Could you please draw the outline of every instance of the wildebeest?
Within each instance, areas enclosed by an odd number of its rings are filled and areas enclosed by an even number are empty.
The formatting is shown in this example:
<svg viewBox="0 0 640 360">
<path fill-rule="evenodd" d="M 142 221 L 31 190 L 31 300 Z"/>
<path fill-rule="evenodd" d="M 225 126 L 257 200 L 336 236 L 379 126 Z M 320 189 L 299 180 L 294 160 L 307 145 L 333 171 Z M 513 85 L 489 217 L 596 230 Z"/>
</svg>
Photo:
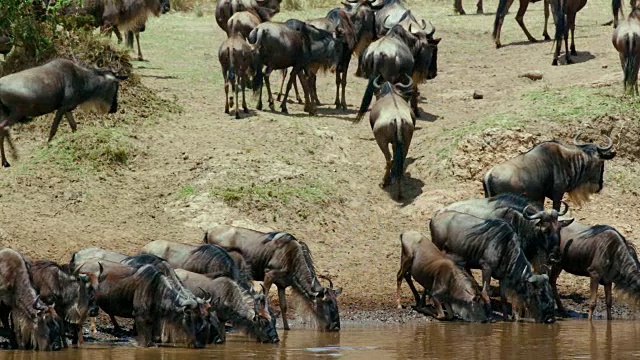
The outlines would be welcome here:
<svg viewBox="0 0 640 360">
<path fill-rule="evenodd" d="M 95 317 L 98 312 L 95 290 L 97 286 L 97 277 L 92 274 L 78 274 L 77 276 L 69 274 L 67 269 L 52 261 L 42 260 L 33 263 L 30 269 L 34 288 L 46 304 L 55 304 L 56 313 L 62 317 L 64 326 L 62 331 L 65 335 L 67 326 L 71 331 L 73 344 L 83 343 L 83 332 L 82 327 L 88 316 Z M 62 344 L 66 347 L 66 341 Z"/>
<path fill-rule="evenodd" d="M 164 259 L 172 266 L 177 269 L 182 269 L 193 272 L 206 275 L 211 278 L 224 276 L 238 282 L 239 285 L 246 289 L 251 288 L 249 270 L 239 266 L 225 249 L 218 245 L 214 244 L 191 245 L 172 242 L 161 240 L 156 240 L 147 244 L 140 249 L 140 254 L 152 254 L 160 257 Z"/>
<path fill-rule="evenodd" d="M 553 300 L 547 275 L 537 275 L 532 272 L 531 266 L 520 246 L 520 241 L 512 226 L 507 222 L 501 219 L 492 219 L 486 220 L 470 215 L 454 211 L 444 211 L 435 214 L 430 223 L 431 234 L 433 243 L 441 250 L 464 263 L 466 268 L 478 268 L 482 270 L 482 291 L 484 299 L 488 298 L 489 283 L 492 277 L 499 280 L 501 298 L 503 309 L 503 317 L 507 319 L 506 300 L 507 293 L 510 293 L 532 313 L 534 319 L 538 322 L 550 323 L 555 321 Z"/>
<path fill-rule="evenodd" d="M 569 206 L 564 202 L 560 202 L 565 206 L 562 211 L 551 210 L 545 211 L 541 206 L 518 194 L 505 193 L 489 198 L 464 200 L 448 205 L 440 211 L 455 211 L 464 213 L 484 219 L 499 218 L 508 221 L 518 235 L 523 250 L 527 258 L 536 270 L 546 272 L 542 265 L 559 261 L 560 257 L 560 235 L 561 229 L 571 224 L 574 219 L 560 220 L 559 216 L 566 215 Z"/>
<path fill-rule="evenodd" d="M 555 22 L 556 30 L 554 39 L 556 44 L 552 65 L 557 65 L 561 47 L 562 41 L 564 38 L 565 50 L 565 55 L 566 63 L 569 64 L 573 63 L 569 55 L 578 55 L 575 49 L 574 36 L 576 15 L 586 4 L 588 0 L 550 0 Z M 569 48 L 568 44 L 569 30 L 571 31 L 571 47 Z"/>
<path fill-rule="evenodd" d="M 269 21 L 271 17 L 278 13 L 280 10 L 280 4 L 281 0 L 218 0 L 216 5 L 215 14 L 216 21 L 218 25 L 223 31 L 227 32 L 227 24 L 232 15 L 238 12 L 252 9 L 258 16 L 261 22 Z"/>
<path fill-rule="evenodd" d="M 227 23 L 227 28 L 226 32 L 228 37 L 232 36 L 234 34 L 240 34 L 244 39 L 248 38 L 251 31 L 261 23 L 263 22 L 258 15 L 252 8 L 247 10 L 234 13 L 229 19 Z"/>
<path fill-rule="evenodd" d="M 46 350 L 60 350 L 63 345 L 63 337 L 61 321 L 52 305 L 46 305 L 40 298 L 33 286 L 25 260 L 19 252 L 7 248 L 0 250 L 0 303 L 2 307 L 0 315 L 4 328 L 9 330 L 12 348 Z M 11 324 L 8 322 L 11 317 Z"/>
<path fill-rule="evenodd" d="M 495 42 L 496 48 L 500 48 L 501 44 L 500 39 L 501 29 L 506 15 L 514 0 L 500 0 L 496 12 L 492 36 L 493 36 Z M 527 37 L 530 42 L 536 42 L 537 40 L 530 34 L 525 25 L 523 19 L 529 3 L 533 3 L 541 0 L 519 0 L 519 8 L 516 16 L 516 20 Z M 547 30 L 549 15 L 550 0 L 543 0 L 545 22 L 543 34 L 544 40 L 551 40 Z"/>
<path fill-rule="evenodd" d="M 258 341 L 275 343 L 279 342 L 276 326 L 276 319 L 278 315 L 272 312 L 269 306 L 268 299 L 265 294 L 251 293 L 245 289 L 241 288 L 236 282 L 226 277 L 220 277 L 212 279 L 204 275 L 177 268 L 176 273 L 184 284 L 195 293 L 204 296 L 210 296 L 217 300 L 216 311 L 222 322 L 232 321 L 234 325 L 246 331 L 248 335 L 256 337 Z"/>
<path fill-rule="evenodd" d="M 604 285 L 606 302 L 607 319 L 612 320 L 612 283 L 616 285 L 616 290 L 622 292 L 624 296 L 636 302 L 640 299 L 640 265 L 635 247 L 611 226 L 603 225 L 589 226 L 575 222 L 573 224 L 563 229 L 561 238 L 562 256 L 560 263 L 554 265 L 550 274 L 550 281 L 559 311 L 563 313 L 565 311 L 558 294 L 556 283 L 558 277 L 563 270 L 573 275 L 591 277 L 588 318 L 591 319 L 597 303 L 597 291 L 599 285 Z"/>
<path fill-rule="evenodd" d="M 300 295 L 311 309 L 319 323 L 328 331 L 339 331 L 340 325 L 337 297 L 343 289 L 333 289 L 333 283 L 329 281 L 330 287 L 323 287 L 319 281 L 308 246 L 289 233 L 279 232 L 265 233 L 245 228 L 226 225 L 220 225 L 208 231 L 205 235 L 204 241 L 226 247 L 238 248 L 242 251 L 252 272 L 253 279 L 257 281 L 263 281 L 267 292 L 273 283 L 277 287 L 284 329 L 290 330 L 286 316 L 287 306 L 285 295 L 285 289 L 291 285 L 294 292 Z"/>
<path fill-rule="evenodd" d="M 620 61 L 624 76 L 623 81 L 625 93 L 638 95 L 638 87 L 637 82 L 640 65 L 640 9 L 636 8 L 629 14 L 628 18 L 617 26 L 613 31 L 612 40 L 613 45 L 619 53 Z M 617 16 L 616 18 L 616 26 L 617 24 Z"/>
<path fill-rule="evenodd" d="M 416 300 L 416 308 L 425 310 L 425 295 L 430 295 L 433 300 L 437 313 L 432 315 L 440 319 L 446 318 L 441 305 L 447 310 L 447 318 L 451 319 L 455 313 L 465 321 L 484 322 L 489 319 L 491 310 L 490 302 L 481 296 L 478 285 L 471 275 L 457 265 L 443 253 L 427 238 L 417 231 L 409 231 L 401 234 L 400 238 L 402 251 L 399 270 L 397 276 L 396 304 L 400 310 L 400 292 L 402 280 L 405 279 L 411 290 Z M 413 284 L 412 277 L 425 288 L 422 298 Z"/>
<path fill-rule="evenodd" d="M 534 201 L 544 203 L 545 197 L 553 201 L 553 208 L 559 211 L 562 198 L 564 194 L 568 192 L 570 199 L 579 205 L 589 199 L 590 194 L 600 192 L 603 187 L 604 161 L 615 158 L 616 152 L 612 151 L 613 143 L 609 137 L 605 136 L 608 142 L 607 146 L 601 146 L 591 143 L 586 144 L 578 142 L 579 132 L 573 139 L 574 147 L 557 141 L 546 141 L 535 146 L 525 153 L 517 156 L 493 167 L 484 175 L 483 185 L 486 198 L 503 193 L 514 193 L 521 194 Z"/>
<path fill-rule="evenodd" d="M 138 345 L 145 347 L 152 345 L 155 333 L 168 327 L 173 339 L 181 335 L 186 338 L 188 345 L 198 348 L 204 347 L 209 337 L 209 328 L 204 318 L 207 315 L 199 312 L 198 304 L 194 299 L 185 297 L 176 289 L 172 287 L 167 277 L 162 274 L 157 268 L 151 265 L 145 265 L 137 269 L 127 266 L 117 269 L 106 269 L 99 278 L 98 293 L 98 303 L 101 309 L 111 317 L 116 316 L 135 319 Z M 161 328 L 156 327 L 160 321 Z"/>
<path fill-rule="evenodd" d="M 245 86 L 258 69 L 255 68 L 255 53 L 254 48 L 245 41 L 241 34 L 231 34 L 220 46 L 218 53 L 218 57 L 223 72 L 225 95 L 225 113 L 229 114 L 229 109 L 230 105 L 235 106 L 235 118 L 240 119 L 238 94 L 240 87 L 242 90 L 242 104 L 244 113 L 248 113 L 248 110 L 245 97 Z M 229 97 L 229 85 L 235 93 L 235 104 L 229 104 L 233 102 L 233 94 L 231 100 Z"/>
<path fill-rule="evenodd" d="M 397 198 L 402 199 L 401 183 L 404 171 L 404 165 L 414 131 L 416 119 L 414 114 L 406 100 L 411 98 L 413 82 L 407 74 L 408 84 L 399 83 L 394 85 L 387 81 L 379 85 L 380 74 L 373 83 L 377 98 L 370 112 L 370 124 L 376 141 L 386 159 L 385 171 L 381 185 L 383 188 L 395 182 L 397 188 Z M 388 149 L 391 144 L 393 157 Z"/>
<path fill-rule="evenodd" d="M 119 81 L 127 77 L 115 75 L 111 70 L 85 67 L 66 59 L 55 59 L 45 64 L 5 76 L 0 79 L 0 152 L 3 167 L 10 167 L 5 155 L 4 142 L 6 136 L 10 142 L 8 127 L 15 123 L 56 111 L 55 117 L 52 124 L 48 141 L 54 137 L 64 114 L 74 132 L 77 126 L 72 114 L 73 110 L 78 106 L 91 105 L 104 112 L 115 113 L 117 109 L 117 97 Z"/>
<path fill-rule="evenodd" d="M 13 42 L 10 36 L 8 31 L 4 32 L 0 32 L 0 54 L 2 54 L 4 59 L 6 60 L 6 55 L 12 50 L 13 46 Z"/>
</svg>

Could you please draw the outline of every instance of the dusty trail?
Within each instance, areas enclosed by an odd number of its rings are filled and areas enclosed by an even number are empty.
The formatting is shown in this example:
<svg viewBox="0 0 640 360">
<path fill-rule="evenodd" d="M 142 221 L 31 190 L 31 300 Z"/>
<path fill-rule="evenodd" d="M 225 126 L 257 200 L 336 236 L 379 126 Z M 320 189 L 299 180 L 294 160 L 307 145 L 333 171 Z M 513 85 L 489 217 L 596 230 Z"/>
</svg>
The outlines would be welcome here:
<svg viewBox="0 0 640 360">
<path fill-rule="evenodd" d="M 608 2 L 592 1 L 578 16 L 576 45 L 579 52 L 576 65 L 551 67 L 551 42 L 529 44 L 515 21 L 515 5 L 503 26 L 502 49 L 496 51 L 490 38 L 493 15 L 452 16 L 451 3 L 437 2 L 429 5 L 429 9 L 413 6 L 416 12 L 432 20 L 442 41 L 439 47 L 439 71 L 437 79 L 421 86 L 423 114 L 411 146 L 404 192 L 411 200 L 404 204 L 395 203 L 378 185 L 382 177 L 383 157 L 373 139 L 367 118 L 360 124 L 351 124 L 366 82 L 353 76 L 356 60 L 352 61 L 347 90 L 348 114 L 333 110 L 333 105 L 323 105 L 317 117 L 307 117 L 299 104 L 290 104 L 290 115 L 255 111 L 255 100 L 249 98 L 250 115 L 238 120 L 223 113 L 224 93 L 216 51 L 224 36 L 211 15 L 200 17 L 190 14 L 174 13 L 151 21 L 141 39 L 147 61 L 134 64 L 146 85 L 168 100 L 174 98 L 184 111 L 180 114 L 141 119 L 135 142 L 145 151 L 131 165 L 116 172 L 84 177 L 73 183 L 60 174 L 21 173 L 17 167 L 0 172 L 5 188 L 0 194 L 0 239 L 3 245 L 14 247 L 32 256 L 67 261 L 70 252 L 92 244 L 132 253 L 149 240 L 162 239 L 187 242 L 200 242 L 202 230 L 221 222 L 290 231 L 309 243 L 320 271 L 333 277 L 334 283 L 345 288 L 343 304 L 375 309 L 390 308 L 399 258 L 399 233 L 411 229 L 426 231 L 431 214 L 444 204 L 469 196 L 482 196 L 480 183 L 455 181 L 436 151 L 450 142 L 450 134 L 496 112 L 508 112 L 523 105 L 523 92 L 599 82 L 618 85 L 620 73 L 617 56 L 610 43 L 611 28 L 598 25 L 609 20 Z M 531 5 L 525 18 L 531 32 L 541 39 L 543 14 L 541 2 Z M 333 73 L 318 76 L 319 97 L 324 104 L 332 104 L 335 90 Z M 16 140 L 24 159 L 44 144 L 42 138 Z M 321 17 L 327 11 L 315 9 L 301 13 L 280 13 L 275 20 Z M 518 77 L 523 71 L 542 70 L 545 79 L 537 82 Z M 598 197 L 598 204 L 614 204 L 614 190 Z M 472 100 L 474 89 L 484 92 L 484 100 Z M 280 73 L 273 73 L 271 82 L 280 85 Z M 486 10 L 494 10 L 497 4 L 493 1 L 484 4 Z"/>
</svg>

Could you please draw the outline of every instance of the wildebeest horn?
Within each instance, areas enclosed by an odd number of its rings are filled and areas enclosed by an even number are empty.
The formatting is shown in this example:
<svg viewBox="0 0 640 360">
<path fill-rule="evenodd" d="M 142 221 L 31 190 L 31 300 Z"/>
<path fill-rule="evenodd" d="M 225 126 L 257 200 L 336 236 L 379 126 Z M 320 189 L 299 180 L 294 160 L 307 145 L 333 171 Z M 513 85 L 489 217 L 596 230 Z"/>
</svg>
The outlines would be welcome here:
<svg viewBox="0 0 640 360">
<path fill-rule="evenodd" d="M 432 37 L 436 30 L 435 26 L 430 22 L 432 21 L 429 21 L 429 23 L 432 29 L 430 33 L 427 33 L 427 35 L 428 37 Z M 424 18 L 422 21 L 424 22 Z M 426 28 L 426 23 L 425 26 Z"/>
<path fill-rule="evenodd" d="M 564 209 L 559 212 L 558 215 L 561 216 L 565 215 L 567 212 L 569 208 L 568 204 L 566 202 L 562 201 L 561 200 L 561 204 L 564 205 Z"/>
<path fill-rule="evenodd" d="M 377 75 L 375 79 L 374 77 L 374 80 L 372 84 L 374 88 L 379 89 L 381 85 L 379 84 L 379 80 L 381 77 L 381 75 L 378 75 L 378 77 Z"/>
<path fill-rule="evenodd" d="M 524 208 L 523 213 L 523 217 L 527 220 L 533 220 L 538 219 L 543 216 L 544 211 L 536 212 L 535 214 L 531 215 L 529 215 L 528 211 L 531 207 L 531 205 L 528 205 Z"/>
<path fill-rule="evenodd" d="M 260 285 L 262 289 L 262 293 L 265 295 L 267 295 L 267 293 L 266 289 L 262 283 Z"/>
<path fill-rule="evenodd" d="M 396 86 L 404 89 L 408 89 L 412 88 L 413 84 L 413 79 L 412 81 L 411 75 L 410 77 L 407 73 L 403 74 L 408 78 L 408 81 L 406 85 L 401 82 L 396 85 Z"/>
<path fill-rule="evenodd" d="M 579 142 L 578 141 L 578 137 L 581 135 L 582 131 L 581 129 L 574 137 L 573 140 L 574 145 L 579 146 L 579 145 L 583 145 L 583 143 Z"/>
<path fill-rule="evenodd" d="M 212 297 L 211 293 L 205 290 L 201 287 L 197 287 L 201 290 L 205 297 L 205 302 L 211 302 L 209 301 L 213 298 Z"/>
<path fill-rule="evenodd" d="M 47 308 L 45 304 L 45 306 L 41 306 L 40 301 L 40 295 L 37 295 L 35 299 L 33 304 L 33 308 L 40 311 L 44 310 Z"/>
<path fill-rule="evenodd" d="M 390 15 L 387 15 L 383 20 L 382 24 L 385 29 L 389 30 L 391 28 L 387 26 L 386 22 Z"/>
<path fill-rule="evenodd" d="M 329 288 L 332 289 L 333 289 L 333 285 L 332 281 L 329 277 L 322 275 L 318 275 L 319 278 L 325 279 L 329 281 Z"/>
<path fill-rule="evenodd" d="M 192 308 L 196 308 L 198 306 L 197 302 L 193 299 L 187 299 L 183 301 L 180 304 L 181 307 L 186 307 L 184 306 L 194 309 Z"/>
<path fill-rule="evenodd" d="M 601 146 L 597 145 L 597 148 L 599 152 L 606 152 L 610 150 L 613 146 L 613 142 L 611 138 L 609 136 L 605 135 L 604 135 L 608 142 L 606 146 Z"/>
<path fill-rule="evenodd" d="M 426 30 L 426 23 L 424 19 L 421 19 L 422 30 Z"/>
</svg>

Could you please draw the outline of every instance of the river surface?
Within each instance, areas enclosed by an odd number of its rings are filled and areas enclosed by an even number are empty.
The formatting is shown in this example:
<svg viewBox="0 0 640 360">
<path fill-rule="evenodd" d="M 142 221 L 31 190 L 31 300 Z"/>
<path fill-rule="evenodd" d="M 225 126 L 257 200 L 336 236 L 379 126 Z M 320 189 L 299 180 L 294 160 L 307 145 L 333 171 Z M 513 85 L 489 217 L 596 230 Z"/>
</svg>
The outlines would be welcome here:
<svg viewBox="0 0 640 360">
<path fill-rule="evenodd" d="M 184 360 L 192 358 L 207 359 L 323 359 L 337 358 L 374 360 L 383 359 L 603 359 L 627 359 L 640 357 L 640 321 L 607 321 L 566 320 L 551 325 L 527 323 L 498 322 L 491 324 L 476 324 L 429 322 L 386 325 L 362 325 L 345 323 L 340 333 L 326 333 L 300 328 L 285 332 L 279 331 L 281 340 L 280 344 L 258 344 L 239 334 L 229 334 L 225 345 L 213 345 L 203 350 L 169 347 L 143 349 L 134 347 L 129 343 L 89 342 L 82 349 L 72 348 L 53 353 L 39 353 L 31 351 L 0 351 L 0 360 L 58 359 L 63 360 Z"/>
</svg>

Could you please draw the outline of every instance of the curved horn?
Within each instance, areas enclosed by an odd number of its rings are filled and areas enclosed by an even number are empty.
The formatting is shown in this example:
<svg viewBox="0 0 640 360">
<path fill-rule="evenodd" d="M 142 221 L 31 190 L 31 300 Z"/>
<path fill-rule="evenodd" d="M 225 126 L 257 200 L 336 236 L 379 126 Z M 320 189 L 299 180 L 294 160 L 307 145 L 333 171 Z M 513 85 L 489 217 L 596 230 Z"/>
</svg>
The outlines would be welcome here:
<svg viewBox="0 0 640 360">
<path fill-rule="evenodd" d="M 583 145 L 583 143 L 579 142 L 578 141 L 578 137 L 581 135 L 582 131 L 581 129 L 574 137 L 573 140 L 574 145 L 579 146 L 579 145 Z"/>
<path fill-rule="evenodd" d="M 528 214 L 528 209 L 532 208 L 531 207 L 531 205 L 527 205 L 523 210 L 523 217 L 527 220 L 533 220 L 538 219 L 543 215 L 544 211 L 536 212 L 535 214 L 531 215 Z"/>
<path fill-rule="evenodd" d="M 391 28 L 387 26 L 386 22 L 390 15 L 387 15 L 383 20 L 382 24 L 383 26 L 386 30 L 390 30 Z"/>
<path fill-rule="evenodd" d="M 319 278 L 325 279 L 329 281 L 329 288 L 332 289 L 333 289 L 333 285 L 332 281 L 329 277 L 322 275 L 318 275 Z"/>
<path fill-rule="evenodd" d="M 40 305 L 41 301 L 40 299 L 40 295 L 38 294 L 35 298 L 33 305 L 33 308 L 41 311 L 46 309 L 47 308 L 46 305 L 44 307 Z"/>
<path fill-rule="evenodd" d="M 404 89 L 409 89 L 413 87 L 413 81 L 411 77 L 407 73 L 403 74 L 408 78 L 408 81 L 406 85 L 401 82 L 396 85 L 398 87 L 400 87 Z"/>
<path fill-rule="evenodd" d="M 261 283 L 260 285 L 262 289 L 264 295 L 266 296 L 267 292 L 267 291 L 263 284 Z"/>
<path fill-rule="evenodd" d="M 436 30 L 435 26 L 430 22 L 432 21 L 429 21 L 429 23 L 432 29 L 430 33 L 427 33 L 428 38 L 429 37 L 432 37 Z"/>
<path fill-rule="evenodd" d="M 359 1 L 357 0 L 346 0 L 347 2 L 352 3 L 356 3 Z"/>
<path fill-rule="evenodd" d="M 566 202 L 562 201 L 561 200 L 561 204 L 564 205 L 564 209 L 559 212 L 558 215 L 558 216 L 562 216 L 566 214 L 569 208 L 568 204 Z"/>
<path fill-rule="evenodd" d="M 599 152 L 606 152 L 612 149 L 613 145 L 613 141 L 612 140 L 609 136 L 605 135 L 604 135 L 608 142 L 606 146 L 601 146 L 597 145 L 597 148 Z"/>
<path fill-rule="evenodd" d="M 379 89 L 381 85 L 380 86 L 379 80 L 381 77 L 381 75 L 378 75 L 374 80 L 372 85 L 373 85 L 374 88 Z"/>
<path fill-rule="evenodd" d="M 422 30 L 426 30 L 426 25 L 427 25 L 424 19 L 421 19 Z"/>
</svg>

